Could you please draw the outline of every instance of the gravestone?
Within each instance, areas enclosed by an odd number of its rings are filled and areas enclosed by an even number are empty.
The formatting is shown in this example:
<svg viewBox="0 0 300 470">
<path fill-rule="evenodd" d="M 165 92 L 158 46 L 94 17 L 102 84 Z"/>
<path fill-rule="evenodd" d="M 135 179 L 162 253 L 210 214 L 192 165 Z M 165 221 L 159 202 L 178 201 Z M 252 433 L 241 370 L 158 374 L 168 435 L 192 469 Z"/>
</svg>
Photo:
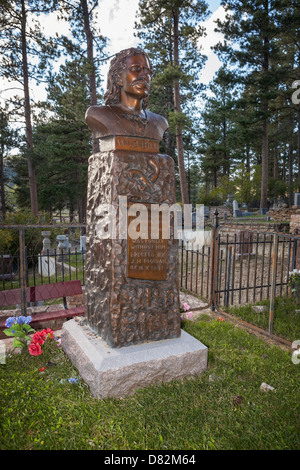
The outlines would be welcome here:
<svg viewBox="0 0 300 470">
<path fill-rule="evenodd" d="M 228 193 L 227 198 L 224 204 L 224 205 L 228 207 L 232 207 L 233 206 L 234 196 L 234 195 L 229 194 Z"/>
<path fill-rule="evenodd" d="M 66 239 L 66 235 L 59 235 L 56 237 L 58 244 L 58 250 L 61 252 L 66 250 L 66 246 L 67 242 Z"/>
<path fill-rule="evenodd" d="M 86 323 L 80 326 L 74 321 L 67 322 L 63 328 L 62 343 L 64 349 L 90 387 L 96 397 L 129 395 L 137 389 L 158 381 L 167 381 L 203 372 L 207 366 L 207 347 L 181 330 L 178 278 L 178 241 L 175 237 L 176 201 L 174 161 L 171 157 L 159 153 L 159 144 L 168 125 L 166 119 L 149 111 L 147 106 L 152 69 L 148 56 L 143 51 L 131 48 L 120 52 L 111 62 L 105 99 L 105 106 L 92 106 L 87 110 L 86 121 L 95 138 L 99 138 L 101 151 L 89 158 L 87 208 L 85 305 Z M 168 237 L 164 233 L 163 216 L 158 213 L 162 206 L 168 210 L 170 223 Z"/>
<path fill-rule="evenodd" d="M 82 236 L 80 236 L 80 252 L 82 256 L 83 259 L 85 259 L 86 247 L 86 236 L 84 235 Z"/>
<path fill-rule="evenodd" d="M 8 254 L 2 254 L 4 255 L 0 255 L 0 280 L 5 281 L 5 280 L 9 280 L 10 281 L 14 279 L 15 275 L 13 271 L 13 259 L 12 255 Z"/>
<path fill-rule="evenodd" d="M 41 235 L 43 236 L 43 247 L 38 260 L 38 270 L 39 274 L 44 277 L 48 277 L 48 278 L 55 275 L 56 270 L 55 269 L 55 259 L 50 256 L 50 255 L 54 255 L 51 249 L 50 238 L 51 232 L 49 231 L 42 231 Z"/>
<path fill-rule="evenodd" d="M 253 232 L 252 232 L 245 230 L 238 230 L 236 233 L 237 237 L 236 238 L 236 257 L 238 258 L 242 256 L 246 258 L 249 254 L 253 256 L 254 255 L 253 248 Z"/>
<path fill-rule="evenodd" d="M 294 206 L 300 207 L 300 193 L 295 193 L 294 198 Z"/>
<path fill-rule="evenodd" d="M 242 211 L 241 210 L 240 211 L 238 207 L 238 203 L 235 199 L 233 202 L 233 217 L 242 217 L 243 215 Z"/>
</svg>

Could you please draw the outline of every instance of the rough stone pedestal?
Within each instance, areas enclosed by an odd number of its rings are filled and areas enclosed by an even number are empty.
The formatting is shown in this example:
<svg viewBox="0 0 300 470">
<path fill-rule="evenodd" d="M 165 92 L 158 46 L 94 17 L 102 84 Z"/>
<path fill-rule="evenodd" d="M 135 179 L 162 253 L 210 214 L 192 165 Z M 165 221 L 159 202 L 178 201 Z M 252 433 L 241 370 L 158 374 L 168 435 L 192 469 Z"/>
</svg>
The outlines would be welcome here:
<svg viewBox="0 0 300 470">
<path fill-rule="evenodd" d="M 79 372 L 82 378 L 89 386 L 94 397 L 99 398 L 112 397 L 119 398 L 133 395 L 137 389 L 143 388 L 152 385 L 201 374 L 207 367 L 208 348 L 184 331 L 181 331 L 180 337 L 139 344 L 118 348 L 112 348 L 98 335 L 91 330 L 88 325 L 81 325 L 75 320 L 70 320 L 64 324 L 62 332 L 62 344 L 65 352 Z"/>
<path fill-rule="evenodd" d="M 155 240 L 151 235 L 153 210 L 159 206 L 174 207 L 176 201 L 174 161 L 170 156 L 152 153 L 154 144 L 144 139 L 125 138 L 121 141 L 130 142 L 133 147 L 143 144 L 148 146 L 147 151 L 119 150 L 102 151 L 90 157 L 87 212 L 86 263 L 86 317 L 91 328 L 113 347 L 118 347 L 180 336 L 180 314 L 178 276 L 178 240 L 174 238 L 174 212 L 170 211 L 170 238 L 163 238 L 159 232 Z M 136 216 L 130 217 L 129 212 L 136 204 L 148 212 L 148 232 L 145 239 L 141 237 L 136 240 L 127 235 L 127 230 Z M 99 228 L 109 226 L 110 219 L 105 212 L 106 207 L 115 210 L 115 236 L 106 239 Z M 126 199 L 126 207 L 122 206 L 120 198 Z M 126 237 L 119 236 L 125 227 Z"/>
</svg>

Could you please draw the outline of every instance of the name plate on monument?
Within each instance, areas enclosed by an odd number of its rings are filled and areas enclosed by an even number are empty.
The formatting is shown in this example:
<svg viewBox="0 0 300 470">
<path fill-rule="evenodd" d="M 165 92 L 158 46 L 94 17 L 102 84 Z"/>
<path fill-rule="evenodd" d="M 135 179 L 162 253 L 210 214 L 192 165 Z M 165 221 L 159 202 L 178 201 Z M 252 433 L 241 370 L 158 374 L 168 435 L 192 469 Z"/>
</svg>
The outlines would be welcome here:
<svg viewBox="0 0 300 470">
<path fill-rule="evenodd" d="M 168 240 L 162 238 L 161 220 L 159 220 L 159 239 L 151 239 L 151 204 L 143 204 L 147 207 L 148 213 L 148 222 L 147 226 L 148 230 L 148 238 L 141 238 L 133 239 L 128 234 L 127 247 L 127 277 L 131 278 L 149 280 L 166 280 L 168 256 Z M 128 226 L 134 218 L 133 216 L 128 215 Z"/>
<path fill-rule="evenodd" d="M 149 139 L 137 137 L 125 136 L 110 136 L 101 140 L 101 151 L 122 150 L 128 150 L 140 152 L 153 153 L 159 153 L 159 142 L 156 140 Z"/>
</svg>

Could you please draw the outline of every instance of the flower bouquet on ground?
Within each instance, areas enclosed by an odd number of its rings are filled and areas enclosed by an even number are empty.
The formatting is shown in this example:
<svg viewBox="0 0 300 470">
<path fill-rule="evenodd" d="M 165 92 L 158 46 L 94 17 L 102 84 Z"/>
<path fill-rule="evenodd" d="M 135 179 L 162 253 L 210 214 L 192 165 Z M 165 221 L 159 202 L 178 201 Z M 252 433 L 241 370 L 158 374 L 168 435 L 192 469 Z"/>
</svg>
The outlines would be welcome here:
<svg viewBox="0 0 300 470">
<path fill-rule="evenodd" d="M 29 325 L 33 318 L 30 316 L 18 316 L 14 317 L 10 317 L 6 320 L 5 324 L 6 328 L 4 331 L 5 334 L 10 337 L 14 337 L 13 346 L 15 348 L 23 348 L 28 347 L 29 355 L 36 356 L 41 355 L 43 352 L 42 347 L 47 339 L 54 339 L 54 332 L 50 328 L 44 329 L 41 331 L 36 331 Z M 33 333 L 33 335 L 31 336 L 28 335 Z"/>
<path fill-rule="evenodd" d="M 32 318 L 31 316 L 24 316 L 8 317 L 5 323 L 6 328 L 3 332 L 10 337 L 14 337 L 13 344 L 13 348 L 25 348 L 31 339 L 28 335 L 35 332 L 30 325 Z"/>
<path fill-rule="evenodd" d="M 49 328 L 48 328 L 41 331 L 36 331 L 32 337 L 31 342 L 28 348 L 30 354 L 34 356 L 41 355 L 43 352 L 42 347 L 48 338 L 49 339 L 54 339 L 54 332 Z"/>
</svg>

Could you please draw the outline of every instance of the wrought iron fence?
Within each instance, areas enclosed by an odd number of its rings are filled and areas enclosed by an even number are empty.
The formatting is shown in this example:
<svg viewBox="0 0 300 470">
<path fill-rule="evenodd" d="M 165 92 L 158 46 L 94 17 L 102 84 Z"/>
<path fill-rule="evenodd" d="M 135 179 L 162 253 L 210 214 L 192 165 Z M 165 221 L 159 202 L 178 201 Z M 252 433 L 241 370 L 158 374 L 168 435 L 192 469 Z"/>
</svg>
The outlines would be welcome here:
<svg viewBox="0 0 300 470">
<path fill-rule="evenodd" d="M 252 305 L 269 301 L 268 309 L 263 323 L 262 314 L 258 322 L 271 336 L 274 331 L 274 321 L 275 299 L 279 297 L 291 297 L 290 272 L 296 269 L 300 269 L 300 237 L 283 233 L 278 233 L 248 229 L 241 227 L 233 229 L 229 226 L 221 225 L 217 222 L 212 226 L 210 243 L 200 248 L 194 244 L 182 242 L 180 248 L 180 287 L 185 290 L 207 301 L 212 310 L 219 309 L 226 311 L 232 307 Z M 296 331 L 300 332 L 300 317 L 296 309 L 290 329 L 296 326 Z M 289 320 L 287 315 L 285 320 Z"/>
<path fill-rule="evenodd" d="M 300 269 L 300 237 L 283 233 L 263 232 L 240 227 L 236 229 L 223 225 L 219 226 L 217 216 L 215 222 L 211 227 L 210 242 L 205 242 L 201 247 L 181 242 L 179 248 L 179 283 L 181 288 L 207 301 L 212 310 L 219 308 L 227 308 L 240 305 L 253 304 L 266 299 L 270 301 L 267 329 L 269 334 L 273 334 L 274 318 L 274 303 L 277 296 L 290 296 L 289 272 L 296 268 Z M 84 240 L 85 224 L 57 224 L 55 225 L 34 225 L 30 226 L 4 225 L 0 227 L 0 291 L 21 288 L 24 292 L 26 287 L 56 283 L 63 281 L 80 280 L 83 286 L 85 282 L 85 247 Z"/>
<path fill-rule="evenodd" d="M 215 290 L 215 300 L 218 305 L 226 306 L 247 303 L 253 303 L 270 298 L 273 289 L 275 296 L 289 295 L 289 272 L 296 268 L 298 250 L 300 246 L 300 238 L 284 234 L 260 232 L 256 232 L 241 230 L 237 233 L 225 233 L 224 228 L 222 233 L 218 233 L 216 242 L 217 248 L 217 257 L 216 268 L 217 272 Z"/>
<path fill-rule="evenodd" d="M 80 280 L 83 286 L 85 281 L 85 247 L 84 238 L 85 225 L 79 224 L 67 225 L 60 224 L 56 225 L 38 225 L 26 226 L 6 225 L 0 226 L 0 290 L 9 290 L 46 284 L 57 283 L 63 281 Z"/>
</svg>

